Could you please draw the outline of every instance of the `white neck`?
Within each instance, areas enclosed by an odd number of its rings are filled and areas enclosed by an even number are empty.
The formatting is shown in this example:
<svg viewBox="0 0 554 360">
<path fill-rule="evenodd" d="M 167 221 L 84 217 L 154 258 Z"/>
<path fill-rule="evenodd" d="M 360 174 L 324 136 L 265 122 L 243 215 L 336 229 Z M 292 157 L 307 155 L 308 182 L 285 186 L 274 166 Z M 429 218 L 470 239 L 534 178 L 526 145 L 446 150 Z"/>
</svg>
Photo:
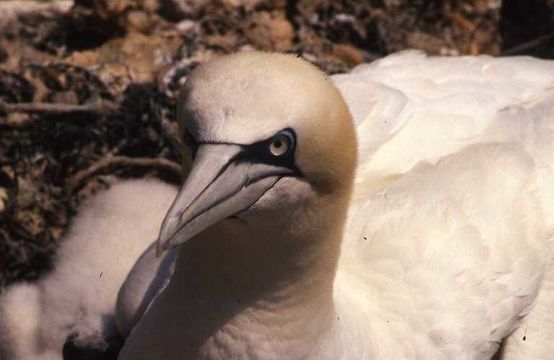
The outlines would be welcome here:
<svg viewBox="0 0 554 360">
<path fill-rule="evenodd" d="M 333 287 L 342 233 L 342 222 L 337 220 L 337 208 L 325 211 L 333 217 L 318 216 L 317 226 L 300 225 L 305 231 L 300 231 L 274 219 L 269 226 L 258 229 L 252 224 L 269 222 L 258 221 L 247 224 L 239 220 L 228 220 L 206 231 L 198 238 L 183 245 L 172 280 L 145 316 L 137 330 L 145 334 L 134 334 L 131 338 L 142 343 L 140 353 L 125 355 L 130 359 L 149 359 L 148 348 L 158 357 L 160 347 L 168 348 L 163 360 L 182 359 L 220 360 L 234 358 L 247 359 L 341 359 L 344 355 L 342 345 L 336 341 L 341 322 L 333 301 Z M 304 218 L 311 218 L 303 208 Z M 310 233 L 308 228 L 319 229 Z"/>
<path fill-rule="evenodd" d="M 245 234 L 245 224 L 231 221 L 220 226 L 188 246 L 183 247 L 172 283 L 179 284 L 179 298 L 184 298 L 183 307 L 193 310 L 187 320 L 193 330 L 190 334 L 191 345 L 198 350 L 198 358 L 214 360 L 234 358 L 249 359 L 268 359 L 268 353 L 278 358 L 298 359 L 307 357 L 324 337 L 336 318 L 333 301 L 333 284 L 336 261 L 331 241 L 324 247 L 319 245 L 328 242 L 288 238 L 287 244 L 273 234 L 283 235 L 283 229 L 267 229 L 261 234 L 256 231 Z M 216 235 L 225 234 L 224 238 Z M 208 319 L 205 314 L 212 314 Z"/>
</svg>

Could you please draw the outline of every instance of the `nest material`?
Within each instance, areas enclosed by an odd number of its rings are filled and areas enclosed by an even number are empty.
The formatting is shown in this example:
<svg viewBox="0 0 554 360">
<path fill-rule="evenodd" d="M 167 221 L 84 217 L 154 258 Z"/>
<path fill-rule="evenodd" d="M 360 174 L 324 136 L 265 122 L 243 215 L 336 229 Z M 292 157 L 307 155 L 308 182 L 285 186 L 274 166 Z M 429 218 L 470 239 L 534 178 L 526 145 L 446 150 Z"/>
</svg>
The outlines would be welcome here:
<svg viewBox="0 0 554 360">
<path fill-rule="evenodd" d="M 178 164 L 190 164 L 188 152 L 181 153 L 182 145 L 176 130 L 174 110 L 178 90 L 194 67 L 210 58 L 237 51 L 253 49 L 299 53 L 329 73 L 346 71 L 354 66 L 406 48 L 418 48 L 434 54 L 499 54 L 501 47 L 499 27 L 500 2 L 493 0 L 450 1 L 446 0 L 347 0 L 339 1 L 317 0 L 78 0 L 52 3 L 0 2 L 0 7 L 11 7 L 0 18 L 0 287 L 18 279 L 33 279 L 49 268 L 52 256 L 79 202 L 99 188 L 104 188 L 118 178 L 154 176 L 178 184 L 183 175 Z"/>
</svg>

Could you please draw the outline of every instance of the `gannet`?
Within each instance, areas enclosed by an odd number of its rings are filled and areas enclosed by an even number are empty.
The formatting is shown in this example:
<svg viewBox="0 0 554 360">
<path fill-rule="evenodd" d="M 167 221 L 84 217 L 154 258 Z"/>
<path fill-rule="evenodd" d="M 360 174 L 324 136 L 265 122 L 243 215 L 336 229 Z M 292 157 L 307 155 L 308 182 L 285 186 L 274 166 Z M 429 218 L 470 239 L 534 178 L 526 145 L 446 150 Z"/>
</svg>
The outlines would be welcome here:
<svg viewBox="0 0 554 360">
<path fill-rule="evenodd" d="M 551 62 L 522 57 L 496 59 L 489 57 L 434 58 L 418 52 L 404 52 L 356 68 L 351 73 L 328 77 L 294 56 L 251 52 L 230 56 L 199 67 L 188 79 L 179 106 L 182 135 L 197 144 L 195 166 L 164 220 L 158 244 L 150 245 L 176 190 L 159 182 L 120 184 L 94 199 L 80 211 L 64 240 L 53 272 L 35 284 L 20 284 L 7 289 L 0 298 L 0 359 L 60 360 L 63 342 L 72 336 L 86 344 L 98 345 L 117 328 L 127 340 L 119 359 L 442 359 L 489 359 L 503 340 L 502 359 L 549 359 L 552 352 L 554 283 L 550 262 L 554 217 L 553 184 L 553 140 L 554 68 Z M 107 263 L 114 272 L 107 284 L 100 284 Z"/>
<path fill-rule="evenodd" d="M 56 253 L 53 270 L 34 283 L 20 283 L 7 288 L 0 296 L 0 360 L 61 360 L 64 344 L 70 337 L 78 347 L 102 350 L 108 345 L 107 340 L 117 335 L 115 310 L 118 291 L 139 255 L 156 239 L 160 223 L 176 192 L 174 187 L 155 180 L 128 180 L 114 185 L 108 190 L 83 203 Z M 73 360 L 82 360 L 79 356 Z M 68 355 L 67 360 L 73 359 Z"/>
<path fill-rule="evenodd" d="M 154 299 L 140 315 L 119 317 L 130 332 L 118 360 L 245 359 L 491 359 L 503 341 L 502 359 L 549 359 L 554 351 L 554 271 L 550 265 L 554 232 L 554 63 L 522 57 L 501 60 L 488 57 L 433 58 L 417 52 L 401 53 L 331 78 L 296 56 L 253 52 L 230 55 L 199 66 L 188 78 L 179 98 L 178 113 L 182 136 L 194 146 L 195 158 L 191 171 L 163 221 L 156 248 L 159 254 L 170 249 L 178 252 L 173 276 L 157 289 Z M 146 260 L 130 272 L 139 271 L 150 263 Z M 153 245 L 143 259 L 153 259 Z"/>
</svg>

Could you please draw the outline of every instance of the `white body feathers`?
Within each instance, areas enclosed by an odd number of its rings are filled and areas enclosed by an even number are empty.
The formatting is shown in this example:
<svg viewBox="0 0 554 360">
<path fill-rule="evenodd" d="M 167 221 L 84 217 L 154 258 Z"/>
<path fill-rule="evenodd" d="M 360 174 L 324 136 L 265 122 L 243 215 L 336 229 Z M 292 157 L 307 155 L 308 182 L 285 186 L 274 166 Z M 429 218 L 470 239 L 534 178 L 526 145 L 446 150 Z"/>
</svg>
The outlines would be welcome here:
<svg viewBox="0 0 554 360">
<path fill-rule="evenodd" d="M 373 341 L 367 350 L 374 358 L 393 359 L 490 359 L 499 343 L 525 321 L 539 291 L 543 291 L 542 301 L 554 306 L 553 270 L 548 270 L 553 254 L 554 221 L 554 63 L 527 58 L 429 58 L 419 52 L 406 52 L 355 69 L 352 74 L 335 76 L 334 80 L 350 105 L 358 128 L 360 163 L 336 284 L 336 297 L 355 292 L 358 297 L 367 296 L 368 301 L 357 300 L 360 307 L 344 309 L 366 314 Z M 546 334 L 554 335 L 552 317 L 542 312 L 531 326 L 525 325 L 514 334 L 504 354 L 505 359 L 547 359 L 554 349 Z"/>
</svg>

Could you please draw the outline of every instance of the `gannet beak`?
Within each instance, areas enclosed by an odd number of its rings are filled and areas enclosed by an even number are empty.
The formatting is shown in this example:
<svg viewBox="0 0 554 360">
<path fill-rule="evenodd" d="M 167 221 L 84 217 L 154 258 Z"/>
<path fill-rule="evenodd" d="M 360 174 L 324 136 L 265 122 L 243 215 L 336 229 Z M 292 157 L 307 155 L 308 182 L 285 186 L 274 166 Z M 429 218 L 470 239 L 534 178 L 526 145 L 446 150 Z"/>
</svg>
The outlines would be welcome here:
<svg viewBox="0 0 554 360">
<path fill-rule="evenodd" d="M 189 175 L 163 220 L 157 244 L 157 251 L 158 255 L 169 248 L 182 244 L 210 226 L 228 217 L 236 214 L 248 208 L 252 205 L 283 176 L 289 176 L 293 174 L 290 168 L 249 161 L 242 156 L 243 146 L 231 144 L 203 144 L 198 149 L 196 157 Z"/>
</svg>

